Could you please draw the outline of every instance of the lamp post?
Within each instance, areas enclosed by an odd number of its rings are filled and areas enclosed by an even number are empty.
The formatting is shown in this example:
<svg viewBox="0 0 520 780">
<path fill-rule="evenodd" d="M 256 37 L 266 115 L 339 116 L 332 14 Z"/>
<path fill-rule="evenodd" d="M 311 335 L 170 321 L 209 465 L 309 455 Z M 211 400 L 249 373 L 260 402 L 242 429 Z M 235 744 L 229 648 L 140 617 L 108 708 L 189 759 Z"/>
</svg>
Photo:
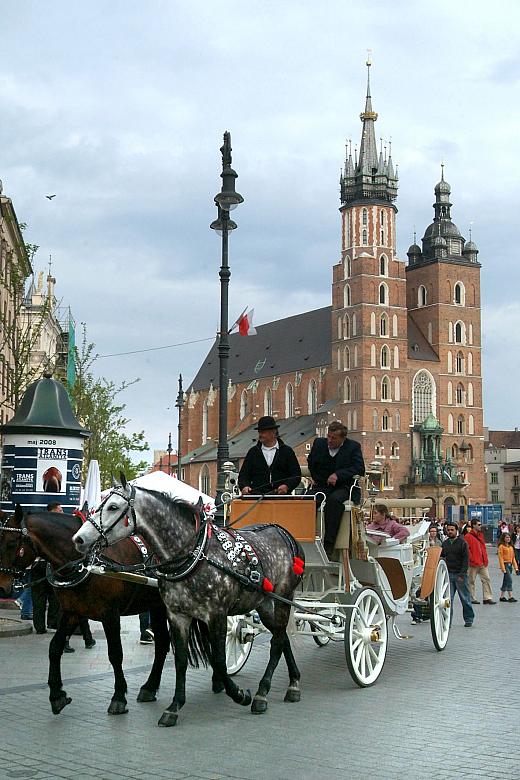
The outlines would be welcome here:
<svg viewBox="0 0 520 780">
<path fill-rule="evenodd" d="M 170 431 L 169 435 L 167 451 L 168 455 L 168 476 L 171 476 L 171 460 L 172 446 L 171 437 L 171 433 Z"/>
<path fill-rule="evenodd" d="M 216 513 L 215 522 L 219 525 L 224 525 L 224 509 L 221 505 L 222 494 L 225 489 L 225 481 L 226 477 L 223 468 L 224 463 L 229 460 L 229 450 L 227 440 L 228 363 L 229 359 L 228 288 L 231 275 L 228 260 L 228 240 L 229 232 L 237 228 L 236 223 L 230 219 L 229 212 L 243 201 L 243 197 L 235 191 L 235 181 L 237 174 L 231 167 L 231 140 L 230 133 L 226 131 L 224 135 L 224 143 L 220 150 L 222 155 L 222 185 L 221 190 L 214 198 L 218 211 L 218 218 L 209 226 L 222 237 L 222 257 L 219 275 L 220 279 L 220 324 L 218 348 L 219 364 L 219 423 L 218 427 Z"/>
<path fill-rule="evenodd" d="M 178 410 L 178 432 L 177 455 L 178 460 L 177 465 L 177 477 L 180 481 L 182 475 L 181 464 L 181 442 L 182 420 L 182 411 L 184 404 L 184 399 L 182 383 L 182 376 L 180 373 L 179 378 L 179 390 L 175 405 Z"/>
</svg>

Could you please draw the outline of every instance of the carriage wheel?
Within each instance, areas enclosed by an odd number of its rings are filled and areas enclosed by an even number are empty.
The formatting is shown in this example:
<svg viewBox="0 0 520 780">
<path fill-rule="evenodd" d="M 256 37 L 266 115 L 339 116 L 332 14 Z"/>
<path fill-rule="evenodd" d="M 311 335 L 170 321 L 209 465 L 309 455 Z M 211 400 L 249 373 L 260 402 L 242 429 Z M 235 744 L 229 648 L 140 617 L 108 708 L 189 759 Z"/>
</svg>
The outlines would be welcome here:
<svg viewBox="0 0 520 780">
<path fill-rule="evenodd" d="M 312 637 L 314 641 L 318 647 L 323 647 L 327 645 L 330 641 L 331 637 L 320 630 L 319 624 L 309 622 L 309 626 L 312 633 Z"/>
<path fill-rule="evenodd" d="M 450 613 L 451 609 L 450 586 L 448 570 L 445 562 L 442 558 L 438 564 L 435 577 L 435 582 L 433 591 L 430 597 L 430 622 L 433 641 L 434 645 L 438 651 L 442 651 L 445 647 L 448 640 L 450 628 Z"/>
<path fill-rule="evenodd" d="M 354 682 L 361 687 L 368 687 L 375 683 L 381 673 L 385 660 L 388 642 L 387 623 L 383 604 L 380 597 L 374 589 L 364 588 L 356 593 L 352 603 L 356 608 L 347 610 L 344 640 L 347 665 Z"/>
<path fill-rule="evenodd" d="M 313 639 L 319 647 L 325 647 L 332 639 L 335 641 L 340 641 L 343 639 L 344 627 L 344 619 L 342 615 L 335 611 L 330 613 L 326 611 L 321 613 L 330 618 L 330 623 L 328 629 L 339 636 L 336 638 L 326 633 L 321 629 L 320 624 L 309 621 L 309 625 L 311 630 Z"/>
<path fill-rule="evenodd" d="M 227 616 L 227 623 L 226 648 L 226 662 L 228 674 L 232 676 L 236 674 L 242 669 L 249 657 L 253 644 L 253 639 L 246 642 L 242 642 L 242 630 L 246 624 L 243 617 L 239 616 Z"/>
</svg>

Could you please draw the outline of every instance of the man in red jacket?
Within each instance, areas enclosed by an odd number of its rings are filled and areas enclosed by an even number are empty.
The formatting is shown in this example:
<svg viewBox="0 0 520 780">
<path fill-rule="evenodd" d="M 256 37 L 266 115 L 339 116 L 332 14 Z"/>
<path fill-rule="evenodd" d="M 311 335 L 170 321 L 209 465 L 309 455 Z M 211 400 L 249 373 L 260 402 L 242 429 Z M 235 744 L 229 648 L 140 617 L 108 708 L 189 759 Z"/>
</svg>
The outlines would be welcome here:
<svg viewBox="0 0 520 780">
<path fill-rule="evenodd" d="M 468 573 L 469 587 L 472 603 L 477 604 L 481 603 L 476 598 L 476 577 L 479 576 L 481 581 L 483 592 L 483 604 L 495 604 L 493 597 L 488 569 L 488 556 L 484 536 L 481 530 L 481 521 L 477 519 L 472 519 L 470 528 L 464 538 L 468 545 L 469 551 L 469 566 Z"/>
</svg>

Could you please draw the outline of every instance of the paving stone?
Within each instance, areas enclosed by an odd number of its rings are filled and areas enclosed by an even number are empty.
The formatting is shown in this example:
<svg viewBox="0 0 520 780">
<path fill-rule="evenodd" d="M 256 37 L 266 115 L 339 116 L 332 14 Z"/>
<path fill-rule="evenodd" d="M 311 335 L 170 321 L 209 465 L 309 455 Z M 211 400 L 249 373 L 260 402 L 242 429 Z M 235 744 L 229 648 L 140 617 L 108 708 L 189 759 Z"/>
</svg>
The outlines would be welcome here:
<svg viewBox="0 0 520 780">
<path fill-rule="evenodd" d="M 398 619 L 403 632 L 414 634 L 411 640 L 399 642 L 391 637 L 384 670 L 374 687 L 361 690 L 353 684 L 347 670 L 342 642 L 319 649 L 309 637 L 296 637 L 293 648 L 302 673 L 302 701 L 298 704 L 283 703 L 288 674 L 282 662 L 273 679 L 268 710 L 265 716 L 254 716 L 222 695 L 211 694 L 211 673 L 206 669 L 188 671 L 187 702 L 180 714 L 177 728 L 159 729 L 156 722 L 174 694 L 174 660 L 168 655 L 162 687 L 155 703 L 140 704 L 134 701 L 153 661 L 153 647 L 138 645 L 138 618 L 123 618 L 123 635 L 129 714 L 109 717 L 106 712 L 113 689 L 113 674 L 106 656 L 106 644 L 99 624 L 92 624 L 98 645 L 86 652 L 80 637 L 72 638 L 77 652 L 62 659 L 64 686 L 73 701 L 58 717 L 51 714 L 46 683 L 48 645 L 52 635 L 7 637 L 0 641 L 0 779 L 129 780 L 152 776 L 157 780 L 313 780 L 320 776 L 345 779 L 454 780 L 479 777 L 502 780 L 518 777 L 517 759 L 509 746 L 516 744 L 520 679 L 513 673 L 520 660 L 520 604 L 505 608 L 476 606 L 475 628 L 468 632 L 462 625 L 461 607 L 457 601 L 452 633 L 446 650 L 439 654 L 433 647 L 428 623 L 411 627 L 409 615 Z M 267 662 L 269 649 L 266 636 L 258 639 L 248 662 L 235 681 L 254 691 Z M 495 594 L 500 581 L 495 557 L 490 555 Z M 507 699 L 504 695 L 504 674 L 507 678 Z"/>
</svg>

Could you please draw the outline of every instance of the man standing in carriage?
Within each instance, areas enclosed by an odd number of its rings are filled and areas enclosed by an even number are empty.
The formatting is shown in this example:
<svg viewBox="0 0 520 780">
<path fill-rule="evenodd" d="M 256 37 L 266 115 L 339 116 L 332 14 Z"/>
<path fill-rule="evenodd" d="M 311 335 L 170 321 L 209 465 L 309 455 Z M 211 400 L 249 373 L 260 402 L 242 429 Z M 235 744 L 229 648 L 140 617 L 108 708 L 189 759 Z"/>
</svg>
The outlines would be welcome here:
<svg viewBox="0 0 520 780">
<path fill-rule="evenodd" d="M 299 484 L 301 480 L 301 470 L 296 456 L 292 448 L 284 443 L 278 436 L 278 425 L 272 416 L 264 416 L 259 419 L 256 429 L 258 433 L 258 442 L 247 453 L 238 476 L 238 484 L 243 495 L 252 494 L 274 494 L 285 495 L 291 493 Z"/>
<path fill-rule="evenodd" d="M 355 475 L 364 476 L 365 468 L 360 443 L 347 438 L 347 429 L 340 421 L 333 421 L 328 428 L 327 437 L 319 437 L 315 439 L 308 457 L 308 464 L 312 479 L 312 489 L 314 493 L 321 492 L 325 494 L 326 500 L 324 515 L 325 525 L 324 547 L 329 556 L 333 552 L 336 539 L 344 509 L 344 502 L 349 499 Z M 352 490 L 352 501 L 357 504 L 360 500 L 360 489 L 355 486 Z"/>
</svg>

